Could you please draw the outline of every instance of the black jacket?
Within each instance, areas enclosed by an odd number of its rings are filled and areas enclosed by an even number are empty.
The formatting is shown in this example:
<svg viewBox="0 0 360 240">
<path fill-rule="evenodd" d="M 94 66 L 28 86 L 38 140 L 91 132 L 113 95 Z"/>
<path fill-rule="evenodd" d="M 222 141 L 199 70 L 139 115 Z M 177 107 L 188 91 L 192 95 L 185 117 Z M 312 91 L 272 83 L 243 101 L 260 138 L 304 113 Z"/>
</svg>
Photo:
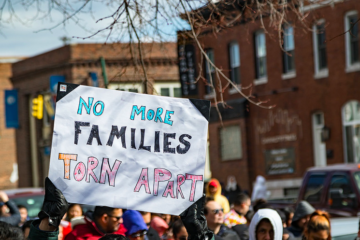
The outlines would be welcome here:
<svg viewBox="0 0 360 240">
<path fill-rule="evenodd" d="M 232 229 L 233 230 L 236 232 L 241 240 L 249 240 L 249 236 L 248 225 L 246 224 L 240 224 L 233 226 Z"/>
<path fill-rule="evenodd" d="M 219 231 L 215 236 L 215 240 L 221 240 L 219 239 L 226 240 L 240 240 L 239 236 L 232 230 L 223 225 L 222 225 Z"/>
</svg>

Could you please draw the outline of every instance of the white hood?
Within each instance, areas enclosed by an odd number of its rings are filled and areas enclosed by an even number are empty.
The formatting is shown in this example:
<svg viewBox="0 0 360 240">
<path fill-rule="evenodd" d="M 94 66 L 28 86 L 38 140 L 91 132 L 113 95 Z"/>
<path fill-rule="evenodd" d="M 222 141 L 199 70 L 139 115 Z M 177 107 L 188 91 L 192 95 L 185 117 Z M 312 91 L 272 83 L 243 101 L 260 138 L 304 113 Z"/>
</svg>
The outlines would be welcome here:
<svg viewBox="0 0 360 240">
<path fill-rule="evenodd" d="M 269 209 L 259 209 L 253 217 L 250 224 L 249 229 L 249 240 L 256 240 L 256 227 L 261 220 L 265 218 L 269 219 L 273 227 L 274 231 L 274 240 L 282 240 L 283 231 L 283 227 L 281 219 L 279 215 L 275 210 Z"/>
<path fill-rule="evenodd" d="M 254 201 L 258 199 L 266 199 L 267 197 L 267 192 L 266 181 L 264 177 L 259 175 L 256 179 L 253 190 L 251 200 Z"/>
</svg>

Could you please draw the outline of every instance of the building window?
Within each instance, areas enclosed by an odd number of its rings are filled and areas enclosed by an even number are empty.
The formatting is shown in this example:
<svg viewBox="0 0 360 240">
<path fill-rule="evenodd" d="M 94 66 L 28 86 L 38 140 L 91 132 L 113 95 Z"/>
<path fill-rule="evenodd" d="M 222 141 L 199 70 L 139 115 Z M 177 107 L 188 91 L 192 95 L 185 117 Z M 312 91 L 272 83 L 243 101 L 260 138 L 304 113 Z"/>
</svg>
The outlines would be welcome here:
<svg viewBox="0 0 360 240">
<path fill-rule="evenodd" d="M 235 126 L 230 126 L 224 127 L 220 129 L 221 149 L 221 158 L 223 161 L 232 160 L 237 160 L 242 158 L 242 150 L 241 133 L 240 126 L 234 125 Z"/>
<path fill-rule="evenodd" d="M 295 45 L 294 44 L 294 30 L 292 26 L 287 24 L 283 28 L 283 45 L 284 51 L 283 55 L 284 67 L 284 73 L 290 73 L 295 71 L 294 54 Z"/>
<path fill-rule="evenodd" d="M 359 51 L 359 38 L 358 25 L 360 25 L 356 22 L 358 21 L 358 16 L 357 11 L 350 11 L 352 12 L 348 12 L 345 16 L 345 31 L 349 31 L 350 32 L 346 32 L 345 36 L 346 46 L 346 65 L 347 69 L 356 68 L 360 68 Z"/>
<path fill-rule="evenodd" d="M 161 88 L 160 91 L 160 95 L 163 96 L 170 96 L 170 89 L 168 88 Z"/>
<path fill-rule="evenodd" d="M 260 79 L 262 79 L 266 78 L 267 74 L 266 57 L 266 44 L 265 33 L 262 31 L 257 31 L 255 35 L 255 42 L 256 62 L 256 74 L 257 80 L 259 83 Z"/>
<path fill-rule="evenodd" d="M 313 27 L 313 34 L 314 50 L 315 70 L 315 75 L 320 75 L 324 76 L 324 77 L 328 75 L 327 63 L 326 46 L 325 20 L 319 20 Z"/>
<path fill-rule="evenodd" d="M 231 43 L 229 47 L 230 64 L 231 80 L 232 82 L 236 84 L 240 84 L 240 60 L 239 45 L 236 43 Z"/>
<path fill-rule="evenodd" d="M 107 87 L 110 89 L 124 91 L 132 92 L 137 93 L 141 93 L 142 91 L 142 84 L 140 83 L 112 83 Z"/>
<path fill-rule="evenodd" d="M 211 85 L 215 86 L 215 70 L 213 66 L 205 59 L 205 79 L 206 77 L 207 84 L 205 87 L 206 94 L 212 94 L 214 91 Z M 206 52 L 206 54 L 211 62 L 214 63 L 214 53 L 213 49 L 207 49 Z"/>
<path fill-rule="evenodd" d="M 172 97 L 181 97 L 182 95 L 181 90 L 181 86 L 180 82 L 155 82 L 154 85 L 154 94 L 157 95 Z"/>
<path fill-rule="evenodd" d="M 344 105 L 342 110 L 343 128 L 344 144 L 345 156 L 346 162 L 353 163 L 360 163 L 360 103 L 357 101 L 351 101 Z"/>
</svg>

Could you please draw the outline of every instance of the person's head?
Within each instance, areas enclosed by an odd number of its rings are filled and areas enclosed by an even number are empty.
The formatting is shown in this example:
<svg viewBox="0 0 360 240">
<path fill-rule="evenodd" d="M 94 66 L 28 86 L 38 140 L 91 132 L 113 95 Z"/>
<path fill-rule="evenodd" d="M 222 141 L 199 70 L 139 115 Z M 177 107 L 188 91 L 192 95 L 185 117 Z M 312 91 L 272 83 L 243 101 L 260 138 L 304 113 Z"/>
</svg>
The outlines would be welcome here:
<svg viewBox="0 0 360 240">
<path fill-rule="evenodd" d="M 188 239 L 188 235 L 187 231 L 185 227 L 180 219 L 179 219 L 175 221 L 172 226 L 173 230 L 173 232 L 174 240 L 186 240 Z"/>
<path fill-rule="evenodd" d="M 118 208 L 112 208 L 108 207 L 96 206 L 93 214 L 95 223 L 106 233 L 112 233 L 118 230 L 118 229 L 120 225 L 123 221 L 122 216 L 122 209 Z"/>
<path fill-rule="evenodd" d="M 70 220 L 75 217 L 79 217 L 83 215 L 83 211 L 80 205 L 78 204 L 70 204 L 68 208 L 67 215 L 67 216 L 68 221 L 72 221 Z"/>
<path fill-rule="evenodd" d="M 148 227 L 150 226 L 151 220 L 151 213 L 149 212 L 139 211 L 143 218 L 143 219 Z"/>
<path fill-rule="evenodd" d="M 20 213 L 21 218 L 20 223 L 25 223 L 28 217 L 28 213 L 27 208 L 23 205 L 19 205 L 17 206 Z"/>
<path fill-rule="evenodd" d="M 294 214 L 294 209 L 289 207 L 290 208 L 285 208 L 284 211 L 286 218 L 286 223 L 287 227 L 290 227 Z"/>
<path fill-rule="evenodd" d="M 100 238 L 99 240 L 129 240 L 124 236 L 116 234 L 106 234 L 106 235 Z"/>
<path fill-rule="evenodd" d="M 123 215 L 124 226 L 127 230 L 126 235 L 130 240 L 144 240 L 145 236 L 147 232 L 148 228 L 144 221 L 142 216 L 138 211 L 132 210 L 127 210 Z"/>
<path fill-rule="evenodd" d="M 3 240 L 23 240 L 24 238 L 24 236 L 20 228 L 12 226 L 10 224 L 3 222 L 0 221 L 0 239 Z"/>
<path fill-rule="evenodd" d="M 207 222 L 208 226 L 210 230 L 214 231 L 215 228 L 223 224 L 224 220 L 223 218 L 224 216 L 223 210 L 220 204 L 217 202 L 213 200 L 208 200 L 205 205 L 204 212 Z"/>
<path fill-rule="evenodd" d="M 169 214 L 162 214 L 161 217 L 167 224 L 170 224 L 171 219 L 171 215 Z"/>
<path fill-rule="evenodd" d="M 249 239 L 252 240 L 281 240 L 282 238 L 283 232 L 283 228 L 280 216 L 278 214 L 275 210 L 269 209 L 260 209 L 254 215 L 249 227 Z"/>
<path fill-rule="evenodd" d="M 331 240 L 331 230 L 330 219 L 328 213 L 320 210 L 316 210 L 310 217 L 309 220 L 306 225 L 304 231 L 304 235 L 306 239 L 307 240 Z"/>
<path fill-rule="evenodd" d="M 311 214 L 315 212 L 315 209 L 306 201 L 300 201 L 296 208 L 292 221 L 291 225 L 292 225 L 301 229 L 305 229 L 304 228 L 307 223 L 309 219 Z"/>
<path fill-rule="evenodd" d="M 254 201 L 253 202 L 253 208 L 254 212 L 257 212 L 260 208 L 260 207 L 265 205 L 266 203 L 267 205 L 267 200 L 261 198 L 259 199 L 258 199 Z"/>
<path fill-rule="evenodd" d="M 29 235 L 31 224 L 33 220 L 28 220 L 30 221 L 27 221 L 23 224 L 21 228 L 24 235 L 24 237 L 26 240 Z"/>
<path fill-rule="evenodd" d="M 249 196 L 243 193 L 239 193 L 234 201 L 234 210 L 235 210 L 240 213 L 240 214 L 244 216 L 249 210 L 249 209 L 251 205 L 251 200 Z"/>
<path fill-rule="evenodd" d="M 220 186 L 219 182 L 215 179 L 213 179 L 209 182 L 208 186 L 208 190 L 210 194 L 211 195 L 215 195 L 218 191 L 218 189 Z"/>
<path fill-rule="evenodd" d="M 284 228 L 286 228 L 286 217 L 284 212 L 278 209 L 275 209 L 279 215 L 280 217 Z"/>
</svg>

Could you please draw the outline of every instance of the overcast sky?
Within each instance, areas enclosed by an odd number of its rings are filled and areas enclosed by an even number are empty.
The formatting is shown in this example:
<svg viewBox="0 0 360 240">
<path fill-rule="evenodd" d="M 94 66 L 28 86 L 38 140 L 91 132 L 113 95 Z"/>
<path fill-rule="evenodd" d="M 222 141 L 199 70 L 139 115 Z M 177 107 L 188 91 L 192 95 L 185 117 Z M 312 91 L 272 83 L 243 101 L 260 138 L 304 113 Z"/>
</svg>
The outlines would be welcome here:
<svg viewBox="0 0 360 240">
<path fill-rule="evenodd" d="M 59 39 L 64 36 L 71 37 L 85 37 L 91 35 L 72 21 L 65 26 L 59 26 L 51 31 L 45 30 L 38 32 L 37 31 L 51 27 L 61 22 L 63 15 L 55 12 L 52 15 L 52 19 L 39 20 L 31 22 L 27 22 L 24 24 L 17 20 L 14 20 L 9 23 L 6 23 L 0 26 L 0 56 L 4 57 L 13 56 L 33 56 L 62 46 L 64 43 Z M 89 14 L 82 14 L 80 24 L 84 26 L 93 33 L 107 25 L 110 21 L 101 21 L 97 23 L 95 22 L 100 18 L 110 15 L 112 8 L 102 5 L 93 7 L 96 9 L 93 16 Z M 72 38 L 72 43 L 100 42 L 104 42 L 106 38 L 104 35 L 99 35 L 85 40 Z M 176 29 L 172 26 L 165 23 L 161 27 L 173 36 L 167 36 L 165 40 L 176 41 Z M 23 19 L 30 19 L 34 14 L 34 9 L 26 10 L 20 8 L 15 9 L 18 15 Z M 3 19 L 6 19 L 10 14 L 6 11 Z M 126 37 L 121 39 L 121 41 L 127 41 Z M 113 37 L 118 37 L 114 35 Z"/>
</svg>

